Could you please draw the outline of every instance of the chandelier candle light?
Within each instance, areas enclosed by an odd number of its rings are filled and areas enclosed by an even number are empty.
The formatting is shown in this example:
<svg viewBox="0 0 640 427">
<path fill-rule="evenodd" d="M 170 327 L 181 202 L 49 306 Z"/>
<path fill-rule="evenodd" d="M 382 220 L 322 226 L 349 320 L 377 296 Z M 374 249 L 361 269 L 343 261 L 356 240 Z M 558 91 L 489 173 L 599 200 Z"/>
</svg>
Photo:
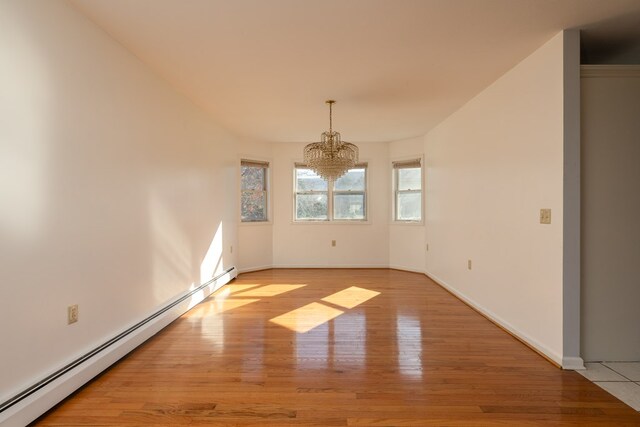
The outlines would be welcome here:
<svg viewBox="0 0 640 427">
<path fill-rule="evenodd" d="M 338 179 L 357 164 L 358 160 L 358 147 L 351 143 L 345 141 L 341 141 L 341 134 L 332 130 L 332 106 L 337 101 L 331 100 L 325 101 L 329 106 L 329 131 L 322 133 L 320 142 L 311 143 L 305 146 L 304 151 L 304 161 L 309 168 L 326 180 L 332 182 Z"/>
</svg>

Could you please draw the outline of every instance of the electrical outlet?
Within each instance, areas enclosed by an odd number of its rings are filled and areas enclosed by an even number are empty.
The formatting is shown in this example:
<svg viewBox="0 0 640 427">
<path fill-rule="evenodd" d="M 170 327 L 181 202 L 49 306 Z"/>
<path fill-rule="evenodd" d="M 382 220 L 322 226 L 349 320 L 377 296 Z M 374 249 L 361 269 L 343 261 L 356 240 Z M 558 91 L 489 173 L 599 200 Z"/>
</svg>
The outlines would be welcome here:
<svg viewBox="0 0 640 427">
<path fill-rule="evenodd" d="M 331 242 L 331 246 L 334 247 L 336 246 L 336 240 L 332 240 Z"/>
<path fill-rule="evenodd" d="M 471 270 L 472 268 L 472 260 L 468 260 L 468 270 Z"/>
<path fill-rule="evenodd" d="M 74 305 L 68 306 L 68 324 L 72 324 L 77 322 L 79 317 L 78 304 Z"/>
<path fill-rule="evenodd" d="M 551 209 L 540 209 L 540 223 L 543 224 L 551 224 Z"/>
</svg>

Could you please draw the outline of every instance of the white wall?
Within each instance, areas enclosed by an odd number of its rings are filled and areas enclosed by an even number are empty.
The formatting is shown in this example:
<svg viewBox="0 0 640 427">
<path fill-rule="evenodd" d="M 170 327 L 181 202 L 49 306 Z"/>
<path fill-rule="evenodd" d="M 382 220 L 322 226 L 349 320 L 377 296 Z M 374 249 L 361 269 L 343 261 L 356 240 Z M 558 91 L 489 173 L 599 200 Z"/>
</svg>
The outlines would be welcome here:
<svg viewBox="0 0 640 427">
<path fill-rule="evenodd" d="M 526 340 L 558 363 L 562 363 L 563 224 L 563 34 L 558 34 L 466 104 L 427 135 L 425 144 L 427 193 L 426 198 L 427 222 L 427 272 Z M 552 208 L 552 225 L 539 224 L 540 208 Z M 472 270 L 467 269 L 468 259 L 472 260 Z"/>
<path fill-rule="evenodd" d="M 250 224 L 240 224 L 238 231 L 238 268 L 240 273 L 265 269 L 272 268 L 273 260 L 273 228 L 271 224 L 265 223 Z"/>
<path fill-rule="evenodd" d="M 0 3 L 0 223 L 0 305 L 1 350 L 0 355 L 0 402 L 139 320 L 192 286 L 235 263 L 237 255 L 228 248 L 237 241 L 237 153 L 232 135 L 210 122 L 207 117 L 155 76 L 131 54 L 67 4 L 59 1 L 12 1 Z M 80 322 L 70 326 L 66 325 L 67 305 L 79 304 Z"/>
<path fill-rule="evenodd" d="M 637 270 L 640 260 L 640 168 L 637 163 L 640 157 L 640 67 L 585 67 L 582 80 L 582 302 L 582 355 L 586 361 L 640 361 L 640 289 Z"/>
<path fill-rule="evenodd" d="M 279 143 L 274 145 L 273 156 L 274 160 L 273 181 L 274 188 L 273 261 L 275 267 L 388 267 L 389 249 L 388 224 L 389 218 L 390 168 L 388 160 L 388 143 L 366 143 L 358 144 L 360 151 L 360 160 L 368 162 L 369 220 L 364 224 L 345 224 L 317 223 L 309 224 L 293 223 L 293 164 L 302 160 L 303 143 Z M 337 240 L 336 248 L 331 246 L 331 240 Z"/>
<path fill-rule="evenodd" d="M 389 235 L 389 267 L 412 271 L 421 272 L 425 272 L 425 257 L 426 249 L 424 221 L 418 224 L 392 222 L 393 214 L 392 210 L 393 198 L 392 188 L 390 188 L 390 198 L 388 206 L 390 218 Z M 418 137 L 389 143 L 389 164 L 394 161 L 424 157 L 424 137 Z M 423 196 L 423 207 L 426 199 Z M 388 179 L 391 180 L 391 171 Z"/>
</svg>

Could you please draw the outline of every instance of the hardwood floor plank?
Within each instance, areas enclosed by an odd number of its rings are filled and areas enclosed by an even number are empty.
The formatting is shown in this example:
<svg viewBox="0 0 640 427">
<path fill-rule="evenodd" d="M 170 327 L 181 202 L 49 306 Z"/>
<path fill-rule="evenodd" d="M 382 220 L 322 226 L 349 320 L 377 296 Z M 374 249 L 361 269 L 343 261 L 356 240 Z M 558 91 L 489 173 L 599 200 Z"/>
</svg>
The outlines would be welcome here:
<svg viewBox="0 0 640 427">
<path fill-rule="evenodd" d="M 467 426 L 590 425 L 640 426 L 640 414 L 575 372 L 560 370 L 421 274 L 383 269 L 341 270 L 283 269 L 244 274 L 197 306 L 34 423 L 43 426 L 156 426 L 179 425 L 240 426 Z"/>
</svg>

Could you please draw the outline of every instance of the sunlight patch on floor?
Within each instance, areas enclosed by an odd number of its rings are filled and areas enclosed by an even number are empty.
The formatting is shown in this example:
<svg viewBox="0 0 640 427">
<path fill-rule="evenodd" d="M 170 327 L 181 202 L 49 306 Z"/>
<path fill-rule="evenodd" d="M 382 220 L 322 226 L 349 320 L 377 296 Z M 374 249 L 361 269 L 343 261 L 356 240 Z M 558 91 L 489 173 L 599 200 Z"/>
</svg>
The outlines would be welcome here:
<svg viewBox="0 0 640 427">
<path fill-rule="evenodd" d="M 214 312 L 215 314 L 219 314 L 224 312 L 256 302 L 261 299 L 239 299 L 227 298 L 229 299 L 214 300 L 211 304 L 215 307 Z"/>
<path fill-rule="evenodd" d="M 269 297 L 278 295 L 298 289 L 307 285 L 303 284 L 271 284 L 260 287 L 237 293 L 234 294 L 235 297 Z"/>
<path fill-rule="evenodd" d="M 258 301 L 261 299 L 235 299 L 231 298 L 221 299 L 210 299 L 205 303 L 196 306 L 184 315 L 187 317 L 193 319 L 201 319 L 223 313 L 233 309 L 238 308 Z"/>
<path fill-rule="evenodd" d="M 380 294 L 380 292 L 370 290 L 354 286 L 340 291 L 322 299 L 322 301 L 327 302 L 342 307 L 350 309 L 359 305 Z"/>
<path fill-rule="evenodd" d="M 274 323 L 299 333 L 304 333 L 335 318 L 343 313 L 343 311 L 318 303 L 314 302 L 269 320 Z"/>
<path fill-rule="evenodd" d="M 234 284 L 232 283 L 225 286 L 225 290 L 227 290 L 229 294 L 231 293 L 235 293 L 244 291 L 261 286 L 263 285 L 261 284 Z"/>
</svg>

